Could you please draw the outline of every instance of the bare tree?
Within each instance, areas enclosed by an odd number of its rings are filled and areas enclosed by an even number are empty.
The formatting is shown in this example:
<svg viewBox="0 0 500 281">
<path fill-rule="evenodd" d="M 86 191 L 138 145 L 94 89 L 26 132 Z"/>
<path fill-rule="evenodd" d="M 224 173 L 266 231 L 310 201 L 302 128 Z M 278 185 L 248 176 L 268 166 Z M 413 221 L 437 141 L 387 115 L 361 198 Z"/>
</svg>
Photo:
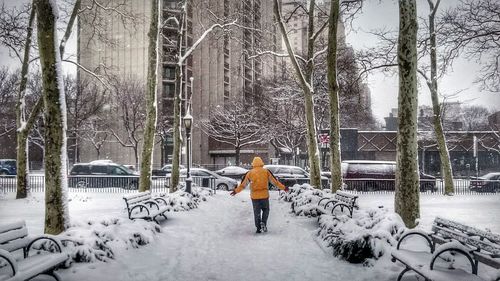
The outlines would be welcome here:
<svg viewBox="0 0 500 281">
<path fill-rule="evenodd" d="M 180 150 L 182 141 L 181 136 L 180 122 L 181 118 L 181 102 L 185 88 L 184 77 L 184 68 L 186 60 L 190 57 L 195 49 L 216 29 L 227 29 L 228 27 L 236 25 L 236 21 L 225 22 L 226 19 L 216 19 L 223 22 L 218 22 L 211 25 L 202 32 L 197 39 L 193 40 L 192 45 L 188 46 L 188 40 L 187 36 L 188 28 L 188 24 L 187 17 L 188 7 L 191 3 L 187 0 L 181 1 L 181 5 L 179 16 L 167 18 L 163 24 L 162 22 L 162 27 L 169 24 L 177 28 L 177 37 L 175 41 L 177 53 L 176 55 L 175 74 L 175 91 L 173 105 L 173 144 L 172 167 L 171 186 L 170 191 L 174 192 L 177 188 L 179 181 Z M 164 40 L 172 41 L 172 38 L 164 38 Z"/>
<path fill-rule="evenodd" d="M 102 109 L 106 102 L 106 97 L 108 93 L 107 89 L 100 86 L 88 78 L 84 78 L 78 81 L 73 77 L 69 76 L 65 76 L 64 81 L 66 100 L 66 104 L 68 119 L 68 131 L 70 135 L 69 139 L 68 150 L 73 152 L 73 162 L 80 162 L 80 141 L 84 124 L 98 115 L 102 112 Z"/>
<path fill-rule="evenodd" d="M 125 136 L 121 136 L 112 129 L 111 132 L 114 137 L 119 144 L 126 148 L 131 148 L 134 153 L 135 164 L 137 168 L 139 164 L 139 147 L 142 140 L 146 113 L 145 108 L 145 103 L 144 84 L 132 78 L 127 79 L 119 79 L 114 82 L 113 85 L 117 103 L 116 105 L 120 115 L 120 126 L 123 126 L 125 132 Z"/>
<path fill-rule="evenodd" d="M 399 79 L 399 93 L 398 100 L 399 118 L 397 140 L 397 163 L 396 180 L 395 203 L 395 210 L 401 217 L 407 227 L 413 228 L 417 225 L 417 221 L 420 216 L 419 205 L 419 183 L 418 162 L 417 133 L 417 109 L 418 105 L 417 100 L 418 96 L 417 85 L 417 32 L 418 28 L 417 19 L 416 0 L 399 0 L 399 20 L 398 57 Z"/>
<path fill-rule="evenodd" d="M 90 143 L 96 152 L 96 159 L 100 159 L 101 154 L 101 150 L 106 143 L 110 141 L 111 133 L 107 130 L 108 126 L 105 120 L 97 116 L 85 122 L 82 127 L 81 138 L 86 141 Z"/>
<path fill-rule="evenodd" d="M 283 37 L 287 52 L 304 94 L 305 108 L 306 124 L 307 132 L 306 136 L 310 169 L 311 185 L 321 189 L 320 163 L 316 129 L 314 111 L 314 103 L 313 99 L 314 93 L 314 86 L 312 82 L 314 67 L 314 59 L 318 54 L 314 50 L 316 40 L 321 33 L 327 26 L 327 22 L 322 24 L 320 28 L 315 29 L 315 0 L 309 0 L 309 8 L 307 9 L 308 17 L 307 53 L 305 58 L 296 55 L 291 45 L 286 27 L 285 22 L 281 14 L 280 5 L 278 0 L 274 0 L 274 13 L 278 22 L 278 26 Z M 299 63 L 299 58 L 303 64 Z"/>
<path fill-rule="evenodd" d="M 12 109 L 15 105 L 16 95 L 19 79 L 19 74 L 14 72 L 10 72 L 7 67 L 2 67 L 0 70 L 0 136 L 12 133 L 16 128 L 15 119 L 15 115 Z"/>
<path fill-rule="evenodd" d="M 263 127 L 259 123 L 259 117 L 256 112 L 255 108 L 246 106 L 241 102 L 232 100 L 224 106 L 217 106 L 214 110 L 209 119 L 201 120 L 198 126 L 205 134 L 219 142 L 231 145 L 235 150 L 236 159 L 235 160 L 235 165 L 240 165 L 240 152 L 243 147 L 255 144 L 262 143 L 266 137 Z"/>
<path fill-rule="evenodd" d="M 48 126 L 45 127 L 44 137 L 46 141 L 45 146 L 45 198 L 46 202 L 45 219 L 45 233 L 52 234 L 58 234 L 65 230 L 69 225 L 69 216 L 67 196 L 67 169 L 66 136 L 66 117 L 65 98 L 59 49 L 55 44 L 57 41 L 57 25 L 58 9 L 55 5 L 57 1 L 43 0 L 36 0 L 38 41 L 43 81 L 44 121 Z"/>
<path fill-rule="evenodd" d="M 456 7 L 448 9 L 440 18 L 440 22 L 442 26 L 441 30 L 446 48 L 445 52 L 448 58 L 452 59 L 464 54 L 466 58 L 480 60 L 482 65 L 481 74 L 477 77 L 476 82 L 480 83 L 483 89 L 495 92 L 500 92 L 500 42 L 499 38 L 500 34 L 500 2 L 495 0 L 461 0 Z"/>
<path fill-rule="evenodd" d="M 155 136 L 157 121 L 157 82 L 158 54 L 159 20 L 161 14 L 160 5 L 158 0 L 151 0 L 151 15 L 150 28 L 148 34 L 149 39 L 148 46 L 148 68 L 147 77 L 146 100 L 146 119 L 144 131 L 144 142 L 141 157 L 139 191 L 143 192 L 150 189 L 152 168 L 152 157 L 155 141 Z"/>
</svg>

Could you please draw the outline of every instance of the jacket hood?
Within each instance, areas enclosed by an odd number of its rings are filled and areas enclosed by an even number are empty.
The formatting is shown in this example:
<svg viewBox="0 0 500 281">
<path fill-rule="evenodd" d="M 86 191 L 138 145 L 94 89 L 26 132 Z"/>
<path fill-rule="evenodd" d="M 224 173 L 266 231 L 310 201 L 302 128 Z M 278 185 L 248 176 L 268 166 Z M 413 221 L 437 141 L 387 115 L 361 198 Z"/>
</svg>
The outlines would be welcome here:
<svg viewBox="0 0 500 281">
<path fill-rule="evenodd" d="M 263 167 L 264 165 L 264 164 L 263 160 L 259 157 L 254 157 L 253 161 L 252 162 L 252 166 L 255 167 Z"/>
</svg>

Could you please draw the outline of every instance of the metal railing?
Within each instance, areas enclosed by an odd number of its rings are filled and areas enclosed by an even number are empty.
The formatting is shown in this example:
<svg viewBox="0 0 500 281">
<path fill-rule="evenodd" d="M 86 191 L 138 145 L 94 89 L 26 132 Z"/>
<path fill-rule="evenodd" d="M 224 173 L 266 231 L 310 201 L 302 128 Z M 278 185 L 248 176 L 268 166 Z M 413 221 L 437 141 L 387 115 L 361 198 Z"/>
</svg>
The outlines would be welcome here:
<svg viewBox="0 0 500 281">
<path fill-rule="evenodd" d="M 72 175 L 68 177 L 68 187 L 69 191 L 82 192 L 98 192 L 119 193 L 136 192 L 138 188 L 139 176 L 115 176 L 105 175 L 101 176 L 97 175 L 76 176 Z M 45 192 L 45 178 L 43 174 L 30 174 L 28 177 L 28 187 L 31 192 Z M 163 192 L 168 193 L 171 185 L 171 179 L 167 177 L 152 177 L 151 188 L 153 192 Z M 16 176 L 0 176 L 0 193 L 16 192 L 17 188 L 17 181 Z M 202 177 L 192 177 L 193 183 L 199 186 L 207 187 L 215 190 L 215 179 Z M 180 179 L 180 183 L 185 182 L 185 177 L 181 176 Z"/>
<path fill-rule="evenodd" d="M 395 179 L 344 179 L 345 189 L 351 191 L 363 193 L 376 193 L 395 192 Z M 454 194 L 487 194 L 500 193 L 500 180 L 480 180 L 458 179 L 454 179 Z M 420 193 L 430 193 L 443 194 L 445 193 L 444 186 L 444 179 L 428 180 L 420 179 Z"/>
</svg>

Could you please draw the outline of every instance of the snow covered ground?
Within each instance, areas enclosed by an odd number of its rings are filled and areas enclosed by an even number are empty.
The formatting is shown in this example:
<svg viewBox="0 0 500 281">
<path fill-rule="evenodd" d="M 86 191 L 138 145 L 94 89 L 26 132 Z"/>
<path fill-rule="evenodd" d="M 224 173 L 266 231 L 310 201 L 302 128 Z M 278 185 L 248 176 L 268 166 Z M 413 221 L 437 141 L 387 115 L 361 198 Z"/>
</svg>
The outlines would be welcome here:
<svg viewBox="0 0 500 281">
<path fill-rule="evenodd" d="M 278 201 L 276 192 L 271 194 L 271 212 L 269 220 L 269 233 L 255 234 L 251 204 L 247 190 L 233 198 L 226 192 L 219 192 L 207 201 L 200 204 L 200 208 L 185 212 L 169 214 L 169 220 L 161 223 L 163 230 L 151 244 L 135 249 L 122 249 L 115 253 L 116 259 L 107 263 L 75 264 L 69 269 L 59 271 L 65 280 L 253 280 L 394 280 L 401 268 L 385 259 L 373 268 L 350 264 L 333 257 L 330 251 L 324 250 L 316 241 L 314 232 L 317 227 L 316 219 L 297 217 L 289 213 L 290 203 Z M 497 216 L 500 212 L 500 195 L 446 197 L 438 195 L 423 195 L 421 199 L 422 227 L 428 231 L 436 214 L 500 233 L 500 221 Z M 122 196 L 118 194 L 96 193 L 70 193 L 70 214 L 73 220 L 98 219 L 109 217 L 126 218 Z M 30 199 L 14 200 L 15 193 L 0 199 L 0 222 L 25 219 L 32 234 L 41 234 L 43 230 L 44 195 L 36 192 Z M 381 207 L 392 209 L 392 194 L 365 194 L 360 197 L 360 208 Z"/>
</svg>

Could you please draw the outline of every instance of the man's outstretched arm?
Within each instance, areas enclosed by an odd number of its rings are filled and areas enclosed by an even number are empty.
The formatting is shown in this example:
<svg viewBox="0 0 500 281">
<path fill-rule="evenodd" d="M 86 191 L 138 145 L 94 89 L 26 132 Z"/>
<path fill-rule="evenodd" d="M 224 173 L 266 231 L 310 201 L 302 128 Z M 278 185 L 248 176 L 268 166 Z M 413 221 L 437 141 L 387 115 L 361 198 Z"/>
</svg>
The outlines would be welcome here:
<svg viewBox="0 0 500 281">
<path fill-rule="evenodd" d="M 274 185 L 280 189 L 283 190 L 287 191 L 287 190 L 286 186 L 285 186 L 275 178 L 275 177 L 268 169 L 268 178 L 272 183 Z"/>
<path fill-rule="evenodd" d="M 238 186 L 238 187 L 233 190 L 230 194 L 232 196 L 240 192 L 245 188 L 249 181 L 249 172 L 247 172 L 244 177 L 242 181 Z"/>
</svg>

